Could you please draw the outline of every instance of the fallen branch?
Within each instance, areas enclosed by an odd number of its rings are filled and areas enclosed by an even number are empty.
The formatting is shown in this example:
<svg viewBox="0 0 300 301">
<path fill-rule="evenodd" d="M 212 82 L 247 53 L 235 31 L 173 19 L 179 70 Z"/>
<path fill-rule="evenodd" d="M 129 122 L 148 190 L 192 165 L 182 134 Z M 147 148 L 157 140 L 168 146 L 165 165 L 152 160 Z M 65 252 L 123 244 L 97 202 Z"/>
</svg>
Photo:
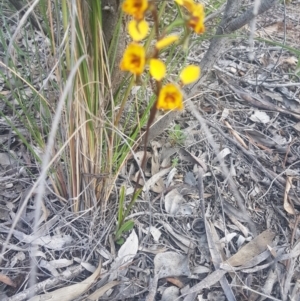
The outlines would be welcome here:
<svg viewBox="0 0 300 301">
<path fill-rule="evenodd" d="M 271 111 L 275 111 L 286 115 L 290 115 L 294 117 L 299 120 L 300 120 L 300 115 L 295 112 L 291 111 L 287 109 L 284 109 L 259 97 L 259 95 L 253 93 L 245 92 L 235 84 L 234 83 L 230 83 L 223 78 L 223 77 L 219 76 L 220 79 L 235 93 L 244 101 L 247 101 L 250 105 L 267 110 Z"/>
</svg>

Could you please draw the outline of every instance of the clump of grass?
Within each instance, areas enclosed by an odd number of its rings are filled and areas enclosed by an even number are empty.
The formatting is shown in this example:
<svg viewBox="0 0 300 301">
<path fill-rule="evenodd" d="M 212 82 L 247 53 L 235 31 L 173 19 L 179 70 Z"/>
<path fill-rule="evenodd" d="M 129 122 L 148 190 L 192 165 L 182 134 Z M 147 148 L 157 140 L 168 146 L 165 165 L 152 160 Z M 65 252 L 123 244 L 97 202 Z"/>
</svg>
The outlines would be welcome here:
<svg viewBox="0 0 300 301">
<path fill-rule="evenodd" d="M 179 145 L 183 145 L 185 140 L 186 140 L 186 136 L 181 128 L 182 127 L 178 124 L 176 124 L 168 133 L 169 139 L 172 144 Z"/>
</svg>

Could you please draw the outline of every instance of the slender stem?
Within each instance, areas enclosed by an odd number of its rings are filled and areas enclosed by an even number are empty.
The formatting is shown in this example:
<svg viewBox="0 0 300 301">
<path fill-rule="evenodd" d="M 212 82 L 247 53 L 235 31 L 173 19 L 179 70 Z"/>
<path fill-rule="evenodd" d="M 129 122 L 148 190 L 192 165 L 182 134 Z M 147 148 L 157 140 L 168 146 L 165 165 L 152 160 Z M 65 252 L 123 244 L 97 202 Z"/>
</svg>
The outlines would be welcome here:
<svg viewBox="0 0 300 301">
<path fill-rule="evenodd" d="M 114 125 L 116 126 L 118 125 L 122 114 L 127 100 L 132 87 L 134 83 L 134 77 L 133 75 L 128 86 L 125 92 L 124 96 L 122 100 L 121 105 L 115 120 Z"/>
<path fill-rule="evenodd" d="M 62 17 L 64 30 L 65 32 L 68 30 L 69 18 L 68 13 L 67 4 L 66 0 L 63 0 L 62 3 Z M 67 36 L 65 44 L 66 46 L 66 52 L 65 50 L 66 59 L 67 69 L 70 70 L 71 63 L 70 56 L 70 48 L 69 43 L 68 36 Z"/>
<path fill-rule="evenodd" d="M 148 38 L 144 47 L 145 47 L 146 51 L 149 49 L 150 43 L 152 42 L 155 32 L 156 34 L 156 29 L 154 28 L 153 27 L 150 33 Z M 167 1 L 162 1 L 161 7 L 158 13 L 158 19 L 159 21 L 162 17 L 167 3 Z"/>
</svg>

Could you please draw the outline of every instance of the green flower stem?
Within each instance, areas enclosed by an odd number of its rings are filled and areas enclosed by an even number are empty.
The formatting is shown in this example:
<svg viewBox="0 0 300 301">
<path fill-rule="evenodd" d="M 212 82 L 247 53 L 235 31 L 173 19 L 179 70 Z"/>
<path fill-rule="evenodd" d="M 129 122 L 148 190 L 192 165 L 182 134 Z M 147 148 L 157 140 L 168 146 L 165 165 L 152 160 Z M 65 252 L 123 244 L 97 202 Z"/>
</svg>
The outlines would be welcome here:
<svg viewBox="0 0 300 301">
<path fill-rule="evenodd" d="M 163 34 L 164 35 L 165 35 L 169 32 L 172 31 L 173 28 L 183 26 L 181 25 L 185 25 L 186 21 L 182 19 L 177 19 L 175 20 L 164 29 Z"/>
<path fill-rule="evenodd" d="M 137 198 L 142 190 L 143 189 L 137 189 L 133 194 L 132 198 L 127 208 L 126 209 L 125 213 L 124 213 L 120 222 L 120 226 L 122 225 L 125 219 L 128 215 L 131 209 L 135 203 L 137 199 Z"/>
</svg>

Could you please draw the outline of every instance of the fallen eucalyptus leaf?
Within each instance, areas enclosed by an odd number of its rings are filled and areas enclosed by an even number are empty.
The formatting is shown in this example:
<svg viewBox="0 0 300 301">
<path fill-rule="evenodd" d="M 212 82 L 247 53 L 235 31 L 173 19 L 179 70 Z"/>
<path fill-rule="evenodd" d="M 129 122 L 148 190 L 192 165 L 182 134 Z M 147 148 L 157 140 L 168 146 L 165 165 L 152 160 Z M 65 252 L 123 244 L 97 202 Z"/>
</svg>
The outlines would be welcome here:
<svg viewBox="0 0 300 301">
<path fill-rule="evenodd" d="M 138 250 L 138 238 L 136 233 L 133 229 L 131 233 L 128 237 L 125 242 L 121 247 L 119 250 L 118 255 L 114 262 L 112 263 L 111 268 L 112 273 L 111 274 L 109 278 L 110 281 L 116 279 L 119 273 L 124 274 L 128 271 L 125 268 L 120 271 L 120 268 L 131 263 L 136 254 Z"/>
<path fill-rule="evenodd" d="M 256 256 L 266 250 L 268 245 L 270 245 L 275 235 L 274 233 L 269 230 L 266 230 L 257 236 L 247 244 L 240 249 L 237 253 L 230 257 L 227 261 L 227 263 L 233 266 L 245 265 L 249 261 Z"/>
<path fill-rule="evenodd" d="M 160 253 L 155 256 L 154 261 L 154 266 L 155 274 L 158 274 L 159 278 L 172 277 L 186 276 L 190 276 L 189 261 L 188 256 L 183 255 L 175 252 L 166 252 L 164 253 Z"/>
<path fill-rule="evenodd" d="M 60 301 L 64 300 L 65 301 L 71 301 L 84 294 L 90 287 L 98 277 L 100 273 L 101 269 L 101 265 L 99 264 L 98 268 L 96 270 L 91 276 L 79 283 L 61 288 L 51 292 L 45 294 L 39 295 L 37 295 L 29 299 L 28 301 L 39 301 L 43 300 Z"/>
<path fill-rule="evenodd" d="M 184 202 L 185 201 L 183 197 L 178 191 L 177 189 L 174 189 L 168 193 L 165 197 L 164 204 L 165 202 L 165 209 L 167 213 L 174 215 L 176 215 L 176 214 L 180 208 L 180 207 Z"/>
<path fill-rule="evenodd" d="M 269 122 L 270 120 L 270 118 L 265 112 L 256 110 L 250 117 L 250 119 L 254 122 L 259 122 L 264 124 Z"/>
</svg>

